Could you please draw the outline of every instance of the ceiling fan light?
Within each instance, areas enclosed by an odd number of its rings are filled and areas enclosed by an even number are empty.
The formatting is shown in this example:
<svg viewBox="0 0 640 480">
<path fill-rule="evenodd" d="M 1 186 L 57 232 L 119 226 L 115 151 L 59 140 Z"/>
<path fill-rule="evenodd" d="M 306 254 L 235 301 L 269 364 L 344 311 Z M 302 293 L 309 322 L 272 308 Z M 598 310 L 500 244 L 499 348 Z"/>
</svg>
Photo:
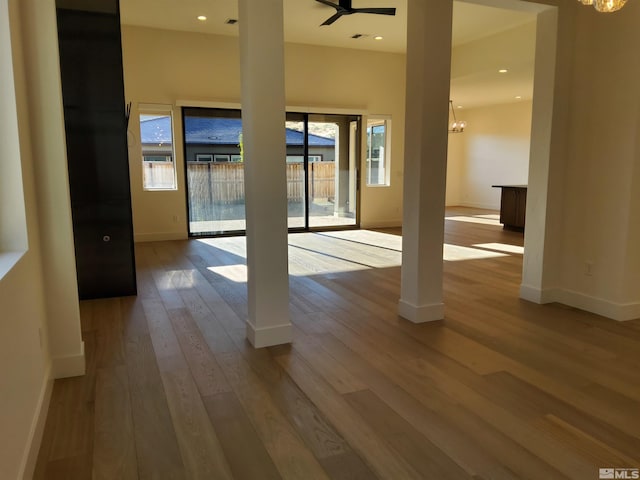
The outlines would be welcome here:
<svg viewBox="0 0 640 480">
<path fill-rule="evenodd" d="M 609 13 L 617 11 L 621 9 L 625 4 L 627 0 L 594 0 L 594 7 L 598 12 Z"/>
</svg>

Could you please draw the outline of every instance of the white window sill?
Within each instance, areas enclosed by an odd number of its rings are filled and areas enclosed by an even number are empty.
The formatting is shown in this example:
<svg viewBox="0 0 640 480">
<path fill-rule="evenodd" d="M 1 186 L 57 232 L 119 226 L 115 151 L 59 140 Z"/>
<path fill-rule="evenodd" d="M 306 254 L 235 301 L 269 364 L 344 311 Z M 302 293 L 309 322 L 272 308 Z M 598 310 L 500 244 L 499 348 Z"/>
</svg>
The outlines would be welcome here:
<svg viewBox="0 0 640 480">
<path fill-rule="evenodd" d="M 27 251 L 10 251 L 4 252 L 0 251 L 0 280 L 2 280 L 13 268 L 19 261 L 26 252 Z"/>
</svg>

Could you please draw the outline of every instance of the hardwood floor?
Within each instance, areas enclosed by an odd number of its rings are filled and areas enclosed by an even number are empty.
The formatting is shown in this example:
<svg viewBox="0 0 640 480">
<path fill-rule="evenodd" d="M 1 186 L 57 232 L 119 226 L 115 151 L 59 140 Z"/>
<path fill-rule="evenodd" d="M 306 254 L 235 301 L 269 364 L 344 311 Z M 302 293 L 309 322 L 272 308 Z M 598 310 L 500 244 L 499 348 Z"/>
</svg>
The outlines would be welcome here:
<svg viewBox="0 0 640 480">
<path fill-rule="evenodd" d="M 446 320 L 418 326 L 397 318 L 401 238 L 398 230 L 290 234 L 291 315 L 295 337 L 293 345 L 254 350 L 245 339 L 246 293 L 243 237 L 137 244 L 139 296 L 82 302 L 81 313 L 87 360 L 86 376 L 56 381 L 35 475 L 35 479 L 395 479 L 598 479 L 598 468 L 640 468 L 640 320 L 621 323 L 558 305 L 535 305 L 518 299 L 522 260 L 522 233 L 503 231 L 492 212 L 453 208 L 446 221 L 445 282 Z"/>
</svg>

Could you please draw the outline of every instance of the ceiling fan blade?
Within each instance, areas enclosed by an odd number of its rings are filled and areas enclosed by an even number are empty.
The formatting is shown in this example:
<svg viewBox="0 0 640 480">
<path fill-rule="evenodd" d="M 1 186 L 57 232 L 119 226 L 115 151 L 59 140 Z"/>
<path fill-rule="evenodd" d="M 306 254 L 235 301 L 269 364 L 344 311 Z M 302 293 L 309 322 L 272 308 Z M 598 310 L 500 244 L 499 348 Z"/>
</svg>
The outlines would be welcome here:
<svg viewBox="0 0 640 480">
<path fill-rule="evenodd" d="M 374 14 L 389 15 L 393 16 L 397 13 L 395 8 L 357 8 L 352 10 L 353 13 L 367 13 Z"/>
<path fill-rule="evenodd" d="M 339 5 L 331 1 L 327 0 L 316 0 L 316 1 L 325 5 L 330 6 L 336 9 L 339 9 Z"/>
<path fill-rule="evenodd" d="M 321 26 L 330 25 L 332 24 L 342 16 L 344 14 L 341 12 L 339 12 L 334 15 L 321 24 Z"/>
</svg>

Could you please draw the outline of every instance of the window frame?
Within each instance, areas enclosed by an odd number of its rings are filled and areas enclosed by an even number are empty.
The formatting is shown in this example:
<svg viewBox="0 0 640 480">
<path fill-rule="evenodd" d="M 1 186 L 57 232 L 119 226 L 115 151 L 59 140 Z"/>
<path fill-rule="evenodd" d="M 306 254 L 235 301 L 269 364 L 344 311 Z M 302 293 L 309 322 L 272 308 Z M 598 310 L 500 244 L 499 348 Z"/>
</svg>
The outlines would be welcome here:
<svg viewBox="0 0 640 480">
<path fill-rule="evenodd" d="M 18 99 L 19 94 L 16 88 L 16 73 L 14 69 L 14 49 L 11 8 L 10 2 L 0 0 L 0 282 L 12 270 L 29 249 L 29 238 L 27 226 L 27 215 L 23 176 L 23 153 L 20 147 Z"/>
<path fill-rule="evenodd" d="M 173 108 L 171 105 L 149 104 L 140 104 L 138 108 L 137 116 L 139 124 L 140 146 L 140 153 L 142 172 L 142 187 L 144 192 L 174 191 L 178 191 L 178 185 L 175 143 L 175 125 Z M 170 121 L 171 136 L 170 151 L 166 153 L 150 150 L 149 155 L 145 155 L 141 129 L 142 125 L 142 116 L 168 116 Z M 145 165 L 150 163 L 171 164 L 173 168 L 173 185 L 170 187 L 165 186 L 157 187 L 150 187 L 145 184 L 145 172 L 144 174 Z M 169 159 L 161 162 L 146 161 L 144 156 L 164 156 Z"/>
<path fill-rule="evenodd" d="M 366 125 L 364 129 L 365 143 L 365 154 L 363 159 L 365 164 L 364 173 L 366 187 L 378 188 L 391 186 L 391 143 L 392 121 L 391 115 L 369 115 L 366 120 Z M 370 161 L 368 147 L 370 145 L 369 134 L 369 129 L 383 124 L 385 130 L 384 135 L 384 158 L 382 159 L 384 168 L 384 179 L 382 183 L 371 183 L 370 180 L 371 175 L 370 170 Z"/>
<path fill-rule="evenodd" d="M 197 153 L 195 155 L 195 160 L 196 162 L 205 163 L 210 163 L 214 161 L 214 157 L 213 154 Z"/>
</svg>

